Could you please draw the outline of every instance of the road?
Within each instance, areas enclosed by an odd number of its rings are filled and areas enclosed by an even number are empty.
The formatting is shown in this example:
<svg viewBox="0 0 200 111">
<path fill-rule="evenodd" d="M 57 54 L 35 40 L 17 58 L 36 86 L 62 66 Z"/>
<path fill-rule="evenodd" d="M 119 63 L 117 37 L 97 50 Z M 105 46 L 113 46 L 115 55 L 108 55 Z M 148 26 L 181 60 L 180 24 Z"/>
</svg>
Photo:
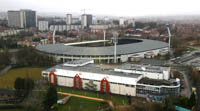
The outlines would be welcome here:
<svg viewBox="0 0 200 111">
<path fill-rule="evenodd" d="M 8 66 L 7 66 L 3 69 L 0 71 L 0 75 L 4 74 L 5 73 L 10 69 L 13 67 L 10 65 Z"/>
<path fill-rule="evenodd" d="M 181 93 L 181 95 L 188 97 L 190 97 L 190 96 L 192 93 L 191 89 L 192 89 L 190 84 L 189 81 L 188 77 L 185 73 L 184 71 L 180 71 L 181 75 L 182 74 L 184 78 L 184 89 Z"/>
</svg>

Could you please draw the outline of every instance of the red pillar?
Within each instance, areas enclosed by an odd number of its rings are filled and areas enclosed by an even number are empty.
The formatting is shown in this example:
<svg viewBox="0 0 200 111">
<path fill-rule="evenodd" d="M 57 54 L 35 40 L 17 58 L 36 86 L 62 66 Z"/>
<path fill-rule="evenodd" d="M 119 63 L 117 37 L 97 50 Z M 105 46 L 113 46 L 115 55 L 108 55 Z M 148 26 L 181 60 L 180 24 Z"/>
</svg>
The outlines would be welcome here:
<svg viewBox="0 0 200 111">
<path fill-rule="evenodd" d="M 57 85 L 56 84 L 56 76 L 54 72 L 50 72 L 49 75 L 49 84 Z M 53 75 L 53 81 L 52 83 L 51 78 Z"/>
<path fill-rule="evenodd" d="M 103 93 L 104 92 L 103 89 L 104 85 L 103 87 L 105 81 L 106 83 L 106 94 L 110 93 L 109 92 L 109 83 L 107 79 L 105 78 L 104 77 L 101 81 L 100 87 L 100 91 Z"/>
<path fill-rule="evenodd" d="M 78 87 L 80 90 L 81 88 L 81 79 L 79 75 L 77 73 L 76 76 L 74 78 L 74 88 L 77 88 L 76 85 L 76 81 L 78 78 L 78 83 L 79 83 Z"/>
</svg>

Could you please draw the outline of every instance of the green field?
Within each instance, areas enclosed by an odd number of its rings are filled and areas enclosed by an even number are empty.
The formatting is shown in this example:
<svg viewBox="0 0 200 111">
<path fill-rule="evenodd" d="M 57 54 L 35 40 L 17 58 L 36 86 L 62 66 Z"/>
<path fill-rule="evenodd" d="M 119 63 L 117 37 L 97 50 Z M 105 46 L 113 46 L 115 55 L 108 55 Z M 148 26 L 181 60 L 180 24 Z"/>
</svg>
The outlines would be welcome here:
<svg viewBox="0 0 200 111">
<path fill-rule="evenodd" d="M 107 103 L 97 101 L 85 99 L 75 97 L 71 97 L 69 101 L 64 105 L 59 105 L 58 107 L 58 111 L 97 111 L 99 109 L 103 109 L 109 107 Z"/>
<path fill-rule="evenodd" d="M 92 92 L 81 90 L 66 89 L 61 88 L 57 88 L 57 91 L 70 93 L 75 94 L 86 96 L 91 97 L 93 97 L 107 99 L 111 100 L 115 105 L 125 105 L 129 104 L 129 100 L 128 97 L 124 96 L 116 95 L 109 95 L 98 93 Z"/>
<path fill-rule="evenodd" d="M 17 77 L 21 77 L 23 78 L 28 77 L 34 80 L 40 80 L 41 78 L 41 74 L 42 68 L 37 68 L 28 67 L 24 68 L 18 68 L 9 70 L 8 72 L 0 76 L 0 88 L 13 88 L 14 86 L 14 81 L 15 81 Z"/>
</svg>

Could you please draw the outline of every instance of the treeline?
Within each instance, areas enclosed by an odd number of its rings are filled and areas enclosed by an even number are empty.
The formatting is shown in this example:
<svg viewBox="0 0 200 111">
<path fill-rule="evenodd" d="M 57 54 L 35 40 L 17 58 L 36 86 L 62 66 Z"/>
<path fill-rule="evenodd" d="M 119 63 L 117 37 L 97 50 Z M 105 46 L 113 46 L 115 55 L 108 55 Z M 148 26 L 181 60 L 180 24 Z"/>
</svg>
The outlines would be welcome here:
<svg viewBox="0 0 200 111">
<path fill-rule="evenodd" d="M 51 66 L 55 64 L 55 60 L 53 58 L 46 55 L 39 54 L 35 49 L 30 47 L 31 48 L 24 48 L 19 50 L 16 54 L 16 56 L 17 66 L 21 67 L 28 66 L 37 66 L 44 67 Z"/>
<path fill-rule="evenodd" d="M 19 96 L 25 96 L 26 97 L 34 87 L 34 81 L 32 79 L 28 78 L 20 78 L 20 77 L 16 79 L 14 85 L 15 90 L 16 88 L 16 95 Z"/>
<path fill-rule="evenodd" d="M 138 28 L 143 28 L 147 26 L 149 26 L 151 28 L 156 28 L 157 27 L 157 23 L 155 22 L 150 22 L 146 23 L 140 22 L 135 22 L 135 27 Z"/>
<path fill-rule="evenodd" d="M 0 65 L 7 65 L 11 63 L 11 56 L 9 52 L 7 51 L 2 51 L 4 52 L 0 52 Z"/>
<path fill-rule="evenodd" d="M 0 49 L 5 49 L 6 48 L 10 49 L 17 48 L 17 42 L 12 39 L 13 38 L 7 38 L 6 40 L 2 38 L 0 40 Z"/>
<path fill-rule="evenodd" d="M 17 103 L 23 107 L 24 111 L 50 111 L 52 106 L 56 104 L 58 99 L 56 87 L 53 85 L 49 85 L 45 83 L 41 82 L 37 82 L 37 85 L 35 85 L 34 81 L 30 78 L 20 78 L 20 77 L 16 79 L 14 85 L 16 97 L 22 97 L 23 99 L 24 100 L 20 103 Z M 54 108 L 54 110 L 58 111 L 57 108 Z"/>
</svg>

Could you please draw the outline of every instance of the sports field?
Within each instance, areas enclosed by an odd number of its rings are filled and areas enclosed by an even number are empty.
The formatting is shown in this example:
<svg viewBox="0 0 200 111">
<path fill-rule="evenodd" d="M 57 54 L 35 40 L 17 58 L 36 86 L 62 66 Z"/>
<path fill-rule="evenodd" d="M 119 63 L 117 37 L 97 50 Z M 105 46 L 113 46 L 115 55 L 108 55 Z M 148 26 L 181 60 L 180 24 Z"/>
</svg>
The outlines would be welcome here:
<svg viewBox="0 0 200 111">
<path fill-rule="evenodd" d="M 9 70 L 8 72 L 2 75 L 0 75 L 0 88 L 13 88 L 14 86 L 14 81 L 15 81 L 17 77 L 20 77 L 24 78 L 28 77 L 34 80 L 40 80 L 42 78 L 41 75 L 42 68 L 37 68 L 27 67 L 25 68 L 17 68 Z"/>
</svg>

